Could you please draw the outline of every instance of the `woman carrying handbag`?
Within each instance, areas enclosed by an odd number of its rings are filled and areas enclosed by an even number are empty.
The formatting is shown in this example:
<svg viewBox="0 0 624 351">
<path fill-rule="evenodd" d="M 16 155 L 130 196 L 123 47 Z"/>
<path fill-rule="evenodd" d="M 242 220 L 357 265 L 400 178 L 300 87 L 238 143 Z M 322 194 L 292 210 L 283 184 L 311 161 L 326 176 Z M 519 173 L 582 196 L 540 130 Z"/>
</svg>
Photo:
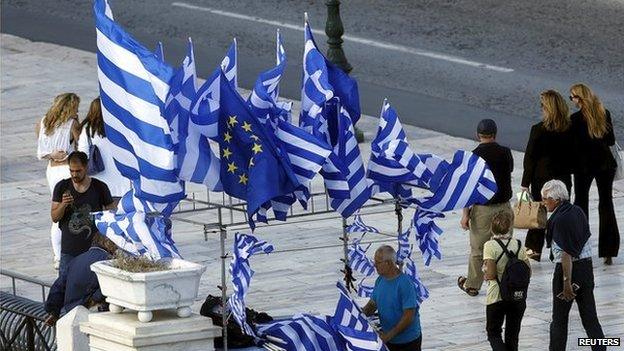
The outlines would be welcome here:
<svg viewBox="0 0 624 351">
<path fill-rule="evenodd" d="M 521 184 L 522 190 L 530 193 L 534 201 L 542 201 L 540 190 L 544 183 L 552 179 L 559 179 L 565 184 L 569 192 L 572 183 L 571 178 L 571 152 L 573 145 L 570 125 L 569 110 L 564 98 L 557 92 L 553 90 L 546 90 L 540 94 L 542 121 L 532 126 L 528 143 L 525 152 L 523 164 L 524 168 Z M 528 257 L 540 262 L 542 249 L 544 245 L 545 229 L 529 229 L 525 241 Z"/>
<path fill-rule="evenodd" d="M 599 257 L 603 257 L 606 265 L 612 265 L 612 258 L 618 255 L 620 240 L 619 231 L 615 214 L 612 195 L 613 191 L 613 183 L 617 167 L 617 163 L 610 149 L 616 143 L 610 111 L 606 110 L 599 99 L 588 86 L 581 84 L 575 84 L 570 89 L 570 100 L 580 109 L 571 116 L 573 138 L 576 146 L 574 153 L 574 189 L 575 197 L 574 204 L 580 207 L 588 217 L 589 191 L 594 178 L 597 186 L 599 199 L 598 209 L 599 215 Z"/>
</svg>

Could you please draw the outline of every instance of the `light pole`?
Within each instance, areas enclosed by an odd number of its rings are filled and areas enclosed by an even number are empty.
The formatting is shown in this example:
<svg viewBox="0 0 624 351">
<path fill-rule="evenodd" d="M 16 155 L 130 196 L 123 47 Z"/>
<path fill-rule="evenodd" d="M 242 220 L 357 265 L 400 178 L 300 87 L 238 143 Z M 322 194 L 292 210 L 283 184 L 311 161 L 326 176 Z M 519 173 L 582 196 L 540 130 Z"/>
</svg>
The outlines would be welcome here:
<svg viewBox="0 0 624 351">
<path fill-rule="evenodd" d="M 350 73 L 353 67 L 348 63 L 342 47 L 343 40 L 341 38 L 344 33 L 344 29 L 340 15 L 340 0 L 327 0 L 326 3 L 327 9 L 327 17 L 325 31 L 328 38 L 327 43 L 328 43 L 327 58 L 334 64 L 347 73 Z M 363 132 L 356 127 L 355 130 L 356 138 L 358 142 L 363 142 L 364 140 Z"/>
<path fill-rule="evenodd" d="M 348 73 L 352 71 L 352 67 L 348 62 L 345 56 L 342 46 L 343 41 L 341 37 L 344 33 L 344 29 L 340 15 L 339 6 L 340 8 L 340 0 L 327 0 L 325 4 L 326 4 L 328 10 L 325 31 L 328 38 L 327 42 L 328 44 L 327 56 L 330 61 L 339 67 L 344 71 Z"/>
</svg>

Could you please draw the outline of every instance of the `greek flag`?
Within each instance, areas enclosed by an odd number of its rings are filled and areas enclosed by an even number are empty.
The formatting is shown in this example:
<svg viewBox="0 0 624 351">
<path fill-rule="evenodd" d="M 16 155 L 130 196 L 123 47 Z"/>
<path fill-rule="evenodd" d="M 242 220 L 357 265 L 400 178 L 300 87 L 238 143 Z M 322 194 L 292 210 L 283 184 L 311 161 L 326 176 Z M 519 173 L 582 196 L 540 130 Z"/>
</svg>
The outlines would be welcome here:
<svg viewBox="0 0 624 351">
<path fill-rule="evenodd" d="M 366 252 L 370 246 L 370 244 L 365 250 L 359 245 L 359 241 L 354 241 L 348 249 L 348 261 L 349 267 L 355 271 L 357 271 L 367 276 L 371 276 L 375 272 L 375 268 L 373 262 L 366 256 Z"/>
<path fill-rule="evenodd" d="M 413 221 L 409 228 L 404 232 L 399 234 L 397 238 L 398 243 L 397 256 L 397 264 L 401 264 L 408 258 L 411 253 L 411 247 L 409 241 L 409 236 L 411 232 L 413 225 Z"/>
<path fill-rule="evenodd" d="M 420 303 L 430 296 L 428 290 L 421 281 L 415 264 L 411 258 L 411 252 L 410 256 L 406 257 L 405 261 L 406 263 L 404 272 L 411 278 L 414 284 L 417 294 L 417 298 Z"/>
<path fill-rule="evenodd" d="M 246 334 L 254 336 L 255 334 L 252 327 L 246 322 L 245 301 L 245 296 L 249 288 L 251 279 L 254 273 L 249 264 L 249 257 L 260 252 L 268 254 L 274 250 L 273 246 L 264 241 L 258 240 L 255 236 L 241 233 L 236 233 L 234 242 L 233 257 L 229 269 L 232 280 L 234 293 L 228 300 L 228 304 L 234 318 Z"/>
<path fill-rule="evenodd" d="M 304 71 L 301 103 L 300 126 L 332 146 L 334 151 L 327 162 L 323 167 L 321 173 L 325 180 L 326 187 L 331 200 L 331 206 L 344 217 L 348 217 L 365 203 L 370 197 L 370 187 L 368 182 L 365 178 L 365 172 L 357 142 L 355 138 L 354 125 L 360 116 L 359 105 L 359 99 L 356 82 L 338 68 L 329 63 L 316 46 L 309 24 L 305 22 L 305 44 L 303 62 Z"/>
<path fill-rule="evenodd" d="M 279 101 L 279 83 L 287 62 L 285 52 L 281 40 L 281 36 L 279 30 L 277 32 L 276 65 L 275 67 L 260 74 L 249 97 L 248 102 L 252 110 L 262 124 L 266 124 L 269 120 L 268 128 L 275 129 L 276 127 L 277 119 L 290 121 L 292 103 L 288 103 Z"/>
<path fill-rule="evenodd" d="M 422 199 L 418 199 L 416 203 L 420 207 L 427 210 L 441 212 L 449 211 L 468 207 L 474 204 L 483 204 L 493 197 L 497 190 L 496 182 L 492 173 L 484 160 L 471 152 L 459 150 L 454 153 L 453 161 L 449 164 L 445 174 L 441 179 L 438 185 L 431 196 Z"/>
<path fill-rule="evenodd" d="M 434 219 L 437 218 L 444 218 L 443 213 L 429 211 L 421 209 L 416 209 L 414 216 L 414 225 L 416 229 L 416 238 L 419 243 L 419 248 L 422 254 L 425 265 L 429 266 L 433 257 L 435 257 L 440 260 L 442 256 L 439 247 L 439 236 L 443 233 L 442 229 L 435 224 Z"/>
<path fill-rule="evenodd" d="M 228 81 L 233 85 L 235 89 L 238 89 L 237 74 L 237 42 L 235 37 L 226 55 L 221 64 L 221 69 L 224 73 Z"/>
<path fill-rule="evenodd" d="M 215 69 L 197 91 L 191 105 L 191 112 L 190 121 L 194 124 L 193 128 L 206 137 L 214 139 L 218 136 L 218 128 L 220 97 L 220 76 L 222 71 L 231 85 L 237 90 L 237 52 L 236 39 L 234 39 L 219 68 Z"/>
<path fill-rule="evenodd" d="M 341 351 L 345 350 L 344 343 L 330 325 L 327 317 L 307 314 L 296 314 L 292 318 L 274 321 L 270 323 L 257 325 L 257 328 L 259 336 L 288 351 Z"/>
<path fill-rule="evenodd" d="M 164 207 L 160 204 L 152 204 L 136 197 L 132 189 L 123 196 L 116 212 L 108 211 L 99 212 L 95 214 L 95 223 L 99 231 L 123 250 L 134 255 L 142 255 L 154 260 L 166 257 L 181 258 L 171 235 L 171 221 L 167 218 L 173 208 L 174 204 L 169 204 Z M 166 215 L 155 215 L 161 211 Z"/>
<path fill-rule="evenodd" d="M 357 293 L 359 297 L 363 297 L 370 298 L 372 295 L 374 288 L 373 286 L 369 286 L 364 284 L 364 277 L 358 284 L 357 289 Z"/>
<path fill-rule="evenodd" d="M 354 217 L 354 222 L 346 228 L 346 232 L 349 233 L 365 232 L 379 233 L 379 230 L 374 227 L 370 226 L 368 226 L 364 223 L 360 214 L 356 213 Z"/>
<path fill-rule="evenodd" d="M 135 196 L 148 201 L 166 203 L 177 201 L 185 197 L 183 184 L 178 181 L 177 166 L 169 124 L 163 115 L 165 102 L 169 89 L 169 82 L 173 75 L 173 70 L 127 33 L 113 20 L 107 0 L 95 0 L 94 7 L 96 21 L 98 77 L 106 135 L 110 142 L 115 163 L 122 175 L 132 180 L 135 187 Z"/>
<path fill-rule="evenodd" d="M 177 160 L 180 179 L 207 186 L 212 191 L 222 191 L 219 175 L 220 165 L 220 159 L 214 154 L 206 137 L 200 133 L 201 126 L 196 125 L 190 117 L 191 104 L 197 93 L 195 62 L 192 42 L 189 37 L 187 54 L 182 65 L 176 72 L 171 81 L 171 88 L 165 106 L 165 113 L 172 130 L 172 135 L 177 146 Z"/>
<path fill-rule="evenodd" d="M 342 283 L 338 282 L 337 286 L 340 292 L 340 295 L 334 315 L 331 319 L 331 323 L 341 336 L 345 339 L 348 350 L 360 351 L 369 350 L 387 350 L 380 338 L 371 326 L 368 320 L 357 305 L 353 300 Z"/>
</svg>

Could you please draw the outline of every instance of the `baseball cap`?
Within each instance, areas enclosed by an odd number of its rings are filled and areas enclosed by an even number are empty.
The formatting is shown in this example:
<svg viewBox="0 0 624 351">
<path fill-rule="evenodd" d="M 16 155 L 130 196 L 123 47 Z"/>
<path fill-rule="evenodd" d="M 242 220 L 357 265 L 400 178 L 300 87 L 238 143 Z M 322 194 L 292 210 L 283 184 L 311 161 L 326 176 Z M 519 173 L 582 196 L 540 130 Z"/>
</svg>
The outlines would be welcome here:
<svg viewBox="0 0 624 351">
<path fill-rule="evenodd" d="M 479 122 L 479 123 L 477 127 L 477 133 L 485 135 L 495 135 L 497 132 L 497 126 L 494 120 L 490 119 L 484 119 Z"/>
</svg>

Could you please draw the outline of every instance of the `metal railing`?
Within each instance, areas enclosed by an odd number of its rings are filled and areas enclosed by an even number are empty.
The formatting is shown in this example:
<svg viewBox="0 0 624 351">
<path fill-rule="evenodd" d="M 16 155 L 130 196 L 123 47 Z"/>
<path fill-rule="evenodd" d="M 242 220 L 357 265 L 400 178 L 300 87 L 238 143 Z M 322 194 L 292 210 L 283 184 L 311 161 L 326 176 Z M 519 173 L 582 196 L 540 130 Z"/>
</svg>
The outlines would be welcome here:
<svg viewBox="0 0 624 351">
<path fill-rule="evenodd" d="M 42 303 L 25 298 L 13 295 L 7 292 L 0 292 L 0 349 L 4 350 L 25 351 L 56 351 L 55 328 L 44 323 L 47 316 Z"/>
<path fill-rule="evenodd" d="M 51 284 L 42 280 L 25 275 L 21 273 L 8 270 L 4 269 L 0 269 L 0 275 L 6 276 L 10 278 L 12 282 L 12 294 L 16 295 L 17 290 L 16 289 L 16 280 L 24 281 L 33 284 L 40 285 L 41 289 L 42 297 L 41 301 L 44 302 L 46 299 L 46 288 L 50 289 Z"/>
</svg>

